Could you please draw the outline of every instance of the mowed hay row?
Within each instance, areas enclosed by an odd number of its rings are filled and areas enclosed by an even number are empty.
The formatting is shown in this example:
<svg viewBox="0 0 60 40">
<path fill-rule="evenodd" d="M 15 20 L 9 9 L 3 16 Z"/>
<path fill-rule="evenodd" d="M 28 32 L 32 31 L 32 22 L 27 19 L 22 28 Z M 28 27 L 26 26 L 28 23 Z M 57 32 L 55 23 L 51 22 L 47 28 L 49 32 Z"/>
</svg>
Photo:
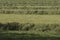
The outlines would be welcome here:
<svg viewBox="0 0 60 40">
<path fill-rule="evenodd" d="M 0 14 L 25 14 L 28 15 L 26 14 L 32 15 L 30 14 L 41 15 L 60 15 L 60 7 L 58 6 L 1 6 L 0 9 Z"/>
<path fill-rule="evenodd" d="M 0 0 L 0 5 L 6 6 L 4 5 L 8 6 L 12 6 L 15 5 L 13 6 L 19 5 L 17 6 L 22 5 L 32 5 L 32 6 L 36 5 L 39 6 L 37 5 L 42 6 L 46 6 L 44 5 L 49 6 L 59 6 L 60 0 L 56 1 L 58 0 L 16 0 L 18 1 L 14 0 Z"/>
<path fill-rule="evenodd" d="M 44 24 L 51 23 L 60 23 L 60 16 L 58 15 L 24 15 L 12 14 L 0 14 L 0 22 L 4 23 L 9 22 L 13 22 L 26 23 L 37 23 L 35 24 L 40 23 L 46 23 Z"/>
<path fill-rule="evenodd" d="M 32 14 L 45 15 L 60 15 L 60 6 L 59 8 L 60 4 L 60 1 L 58 0 L 59 1 L 53 0 L 28 0 L 30 1 L 26 0 L 16 0 L 18 1 L 14 0 L 8 0 L 10 1 L 6 0 L 0 0 L 0 13 L 3 14 Z"/>
</svg>

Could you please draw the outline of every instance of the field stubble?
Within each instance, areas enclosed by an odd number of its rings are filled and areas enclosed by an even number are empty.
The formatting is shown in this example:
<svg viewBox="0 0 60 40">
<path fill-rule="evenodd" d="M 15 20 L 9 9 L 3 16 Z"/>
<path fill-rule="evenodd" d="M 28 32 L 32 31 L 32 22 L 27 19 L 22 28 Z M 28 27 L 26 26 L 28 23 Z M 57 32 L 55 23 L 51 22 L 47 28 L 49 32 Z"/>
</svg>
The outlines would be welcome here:
<svg viewBox="0 0 60 40">
<path fill-rule="evenodd" d="M 25 15 L 13 14 L 0 14 L 0 22 L 5 23 L 9 22 L 13 22 L 26 23 L 37 23 L 35 24 L 43 23 L 47 24 L 48 23 L 60 23 L 60 15 Z"/>
</svg>

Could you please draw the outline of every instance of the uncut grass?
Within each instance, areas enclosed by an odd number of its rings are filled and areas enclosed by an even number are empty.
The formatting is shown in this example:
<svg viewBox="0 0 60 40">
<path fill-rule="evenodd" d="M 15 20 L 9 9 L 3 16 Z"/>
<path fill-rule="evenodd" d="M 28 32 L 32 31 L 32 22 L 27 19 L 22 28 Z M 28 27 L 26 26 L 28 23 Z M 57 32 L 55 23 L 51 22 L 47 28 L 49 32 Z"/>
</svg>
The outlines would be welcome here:
<svg viewBox="0 0 60 40">
<path fill-rule="evenodd" d="M 0 32 L 0 40 L 28 40 L 26 39 L 31 40 L 60 40 L 60 37 L 51 37 L 41 36 L 37 34 L 33 34 L 21 33 L 22 34 L 14 33 L 3 33 L 1 34 Z"/>
</svg>

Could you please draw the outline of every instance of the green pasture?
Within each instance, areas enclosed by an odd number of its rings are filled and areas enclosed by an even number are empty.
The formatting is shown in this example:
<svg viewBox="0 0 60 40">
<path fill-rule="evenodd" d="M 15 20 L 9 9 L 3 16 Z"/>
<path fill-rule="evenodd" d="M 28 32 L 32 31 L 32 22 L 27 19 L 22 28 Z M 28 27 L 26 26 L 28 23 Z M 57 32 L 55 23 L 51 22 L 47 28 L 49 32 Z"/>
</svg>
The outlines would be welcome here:
<svg viewBox="0 0 60 40">
<path fill-rule="evenodd" d="M 0 0 L 0 40 L 60 40 L 60 14 L 59 16 L 60 13 L 59 9 L 60 11 L 60 0 Z M 26 30 L 23 31 L 19 30 L 17 31 L 15 31 L 11 30 L 13 31 L 9 30 L 1 30 L 5 28 L 6 28 L 6 22 L 7 23 L 13 23 L 14 22 L 21 23 L 25 23 L 23 24 L 28 23 L 26 25 L 29 23 L 31 23 L 35 24 L 34 28 L 28 31 L 24 31 Z M 12 26 L 8 25 L 7 27 L 10 26 L 10 27 L 14 27 L 14 24 L 10 25 Z M 26 28 L 26 26 L 22 26 L 24 27 L 22 28 Z M 45 32 L 44 29 L 47 29 Z M 31 14 L 33 15 L 28 15 Z M 48 14 L 50 15 L 45 15 Z M 46 25 L 47 23 L 47 27 Z M 22 6 L 24 7 L 21 7 Z M 27 6 L 29 7 L 26 7 Z M 40 11 L 41 10 L 43 11 Z M 40 14 L 42 15 L 39 15 Z"/>
<path fill-rule="evenodd" d="M 60 23 L 60 15 L 26 15 L 14 14 L 0 14 L 0 22 L 2 23 L 13 22 L 26 23 L 37 23 L 35 24 L 42 23 L 46 23 L 44 24 L 49 23 Z"/>
<path fill-rule="evenodd" d="M 57 0 L 0 0 L 0 3 L 3 3 L 7 5 L 7 2 L 8 4 L 11 5 L 11 3 L 15 5 L 15 4 L 18 4 L 18 5 L 20 4 L 20 5 L 37 5 L 38 6 L 38 5 L 47 6 L 49 5 L 49 6 L 51 5 L 51 6 L 56 6 L 57 5 L 59 6 L 60 0 L 57 1 Z M 14 3 L 16 3 L 14 4 Z"/>
<path fill-rule="evenodd" d="M 13 31 L 8 31 L 10 32 L 7 31 L 5 32 L 0 33 L 0 40 L 60 40 L 60 36 L 59 35 L 55 35 L 50 33 L 51 34 L 48 33 L 44 33 L 40 32 L 36 33 L 38 32 L 31 32 L 33 31 L 29 32 L 25 32 Z M 39 35 L 39 33 L 40 33 L 40 34 Z"/>
</svg>

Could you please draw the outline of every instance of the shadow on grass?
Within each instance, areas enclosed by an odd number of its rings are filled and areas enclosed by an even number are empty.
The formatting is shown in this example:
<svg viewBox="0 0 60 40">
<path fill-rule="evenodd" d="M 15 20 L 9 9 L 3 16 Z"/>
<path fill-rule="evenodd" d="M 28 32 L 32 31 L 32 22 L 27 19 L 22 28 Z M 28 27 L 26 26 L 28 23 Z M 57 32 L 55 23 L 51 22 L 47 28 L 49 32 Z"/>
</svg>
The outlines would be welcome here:
<svg viewBox="0 0 60 40">
<path fill-rule="evenodd" d="M 11 34 L 13 33 L 8 34 L 10 33 L 0 33 L 0 40 L 60 40 L 60 37 L 44 37 L 39 35 L 33 34 L 29 34 L 23 33 L 19 34 L 15 33 Z"/>
</svg>

